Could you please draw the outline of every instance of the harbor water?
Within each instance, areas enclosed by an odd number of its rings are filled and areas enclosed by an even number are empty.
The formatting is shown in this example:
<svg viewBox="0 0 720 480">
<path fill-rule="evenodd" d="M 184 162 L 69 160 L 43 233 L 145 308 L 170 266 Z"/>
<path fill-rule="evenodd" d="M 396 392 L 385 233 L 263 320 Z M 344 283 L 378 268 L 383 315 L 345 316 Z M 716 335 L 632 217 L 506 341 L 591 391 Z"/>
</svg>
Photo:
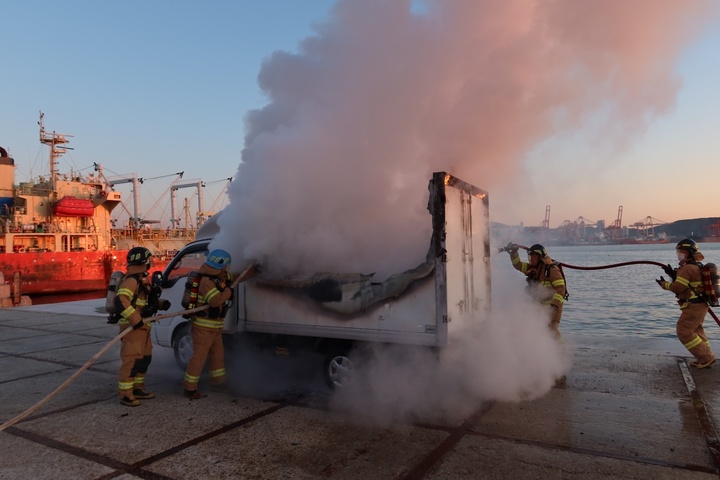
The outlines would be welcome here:
<svg viewBox="0 0 720 480">
<path fill-rule="evenodd" d="M 596 270 L 581 270 L 564 267 L 569 296 L 564 308 L 561 328 L 563 332 L 586 335 L 623 336 L 633 335 L 645 338 L 675 338 L 675 324 L 680 311 L 671 292 L 661 290 L 655 281 L 661 276 L 668 277 L 659 266 L 643 264 Z M 583 267 L 609 265 L 633 261 L 653 261 L 678 267 L 673 243 L 666 244 L 562 246 L 548 247 L 548 253 L 553 259 L 564 264 Z M 493 276 L 509 276 L 508 281 L 493 281 L 493 296 L 501 294 L 503 289 L 517 289 L 519 294 L 523 294 L 525 283 L 521 274 L 513 269 L 505 252 L 492 257 Z M 33 296 L 32 300 L 34 305 L 105 298 L 105 290 L 73 294 Z M 705 257 L 705 263 L 713 262 L 720 265 L 720 243 L 701 243 L 700 248 Z M 717 326 L 709 313 L 704 324 L 711 338 L 716 337 L 713 331 Z M 525 254 L 521 252 L 521 257 L 526 260 Z"/>
<path fill-rule="evenodd" d="M 563 332 L 580 334 L 624 337 L 633 336 L 644 338 L 675 338 L 675 325 L 680 312 L 672 292 L 662 290 L 655 281 L 661 276 L 668 277 L 659 266 L 643 264 L 598 270 L 583 270 L 564 268 L 569 296 L 564 308 L 561 326 Z M 564 264 L 584 267 L 606 265 L 635 261 L 653 261 L 677 267 L 677 259 L 673 243 L 661 244 L 547 247 L 549 255 L 555 260 Z M 704 263 L 720 263 L 720 243 L 700 243 L 700 250 L 705 256 Z M 720 337 L 720 329 L 709 313 L 704 325 L 711 340 Z M 519 288 L 523 288 L 521 273 L 515 272 L 519 277 L 518 282 Z M 502 259 L 507 266 L 512 269 L 507 259 Z M 720 309 L 715 309 L 716 314 L 720 314 Z M 521 252 L 521 258 L 525 259 L 525 255 Z"/>
</svg>

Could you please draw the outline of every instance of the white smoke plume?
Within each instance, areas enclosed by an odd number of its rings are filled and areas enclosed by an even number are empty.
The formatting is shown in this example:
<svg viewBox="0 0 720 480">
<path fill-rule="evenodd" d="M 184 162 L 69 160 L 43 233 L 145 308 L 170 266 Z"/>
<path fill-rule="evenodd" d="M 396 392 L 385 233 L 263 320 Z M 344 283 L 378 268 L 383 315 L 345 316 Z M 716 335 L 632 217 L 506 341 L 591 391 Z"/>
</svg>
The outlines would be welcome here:
<svg viewBox="0 0 720 480">
<path fill-rule="evenodd" d="M 432 171 L 447 171 L 490 192 L 512 187 L 521 195 L 522 159 L 527 150 L 558 133 L 577 130 L 592 119 L 597 136 L 607 143 L 620 142 L 641 133 L 650 120 L 672 108 L 681 82 L 673 70 L 682 47 L 696 35 L 717 4 L 711 0 L 651 0 L 583 2 L 572 0 L 428 0 L 421 3 L 407 0 L 339 0 L 324 23 L 315 26 L 316 34 L 300 42 L 297 53 L 275 52 L 264 62 L 258 83 L 269 100 L 265 107 L 249 112 L 242 161 L 229 190 L 230 202 L 219 222 L 222 231 L 214 245 L 230 250 L 236 260 L 257 259 L 276 271 L 286 273 L 321 271 L 377 273 L 381 276 L 413 266 L 423 257 L 429 241 L 429 215 L 425 212 L 426 186 Z M 493 204 L 498 211 L 512 207 Z"/>
<path fill-rule="evenodd" d="M 519 196 L 534 194 L 525 188 L 523 159 L 529 151 L 555 136 L 592 126 L 592 135 L 604 148 L 618 148 L 640 135 L 651 121 L 672 109 L 681 83 L 674 71 L 680 52 L 718 10 L 715 0 L 608 0 L 592 2 L 569 0 L 427 0 L 421 3 L 404 0 L 339 0 L 325 22 L 316 26 L 316 35 L 302 40 L 296 53 L 275 52 L 264 62 L 258 83 L 269 100 L 265 107 L 248 113 L 243 158 L 229 190 L 230 202 L 217 221 L 221 229 L 212 246 L 230 250 L 235 266 L 257 259 L 266 273 L 285 274 L 323 272 L 377 272 L 377 279 L 416 266 L 424 257 L 430 241 L 431 219 L 426 209 L 428 181 L 433 171 L 445 171 L 490 192 L 490 217 L 513 206 L 493 204 L 493 192 L 510 191 Z M 415 412 L 429 405 L 463 414 L 473 410 L 482 400 L 516 400 L 541 396 L 569 367 L 562 348 L 550 337 L 545 317 L 496 284 L 493 278 L 493 294 L 503 293 L 481 336 L 446 352 L 441 365 L 419 355 L 404 363 L 388 360 L 371 380 L 370 397 Z M 515 292 L 522 291 L 522 274 L 512 271 L 517 284 L 507 284 Z"/>
</svg>

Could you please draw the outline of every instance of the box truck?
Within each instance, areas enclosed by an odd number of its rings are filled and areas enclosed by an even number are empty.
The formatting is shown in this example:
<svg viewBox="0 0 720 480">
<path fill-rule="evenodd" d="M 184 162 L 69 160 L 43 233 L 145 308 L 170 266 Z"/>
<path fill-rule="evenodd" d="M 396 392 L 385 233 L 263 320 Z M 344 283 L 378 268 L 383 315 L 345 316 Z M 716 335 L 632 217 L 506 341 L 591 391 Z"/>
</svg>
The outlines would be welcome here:
<svg viewBox="0 0 720 480">
<path fill-rule="evenodd" d="M 435 172 L 429 182 L 428 221 L 432 231 L 427 256 L 413 269 L 394 274 L 382 281 L 375 281 L 370 274 L 312 274 L 281 278 L 268 277 L 262 272 L 236 286 L 233 302 L 225 319 L 224 337 L 229 341 L 251 341 L 286 355 L 300 349 L 310 349 L 324 355 L 323 376 L 330 387 L 343 387 L 352 381 L 357 363 L 356 354 L 361 346 L 390 344 L 439 349 L 451 347 L 454 331 L 481 322 L 490 308 L 490 246 L 488 193 L 445 172 Z M 188 273 L 200 268 L 208 253 L 208 247 L 217 228 L 216 225 L 201 229 L 196 240 L 186 245 L 168 265 L 163 273 L 163 295 L 178 309 Z M 178 316 L 158 321 L 152 328 L 153 341 L 158 345 L 173 348 L 178 365 L 184 369 L 192 353 L 190 327 L 186 318 Z"/>
</svg>

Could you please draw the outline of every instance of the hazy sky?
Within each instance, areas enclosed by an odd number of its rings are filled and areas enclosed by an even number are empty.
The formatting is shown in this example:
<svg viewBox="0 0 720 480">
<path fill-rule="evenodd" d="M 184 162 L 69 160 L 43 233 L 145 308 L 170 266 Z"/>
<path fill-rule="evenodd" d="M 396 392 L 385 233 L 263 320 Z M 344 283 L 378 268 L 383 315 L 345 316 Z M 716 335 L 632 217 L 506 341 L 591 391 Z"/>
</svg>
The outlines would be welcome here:
<svg viewBox="0 0 720 480">
<path fill-rule="evenodd" d="M 406 1 L 263 0 L 194 2 L 184 1 L 12 1 L 1 2 L 0 145 L 9 150 L 17 165 L 16 182 L 47 171 L 46 152 L 38 143 L 38 111 L 43 110 L 47 129 L 74 135 L 72 152 L 61 160 L 60 170 L 84 169 L 101 162 L 109 175 L 135 172 L 147 178 L 185 170 L 185 179 L 201 178 L 210 183 L 205 195 L 206 206 L 215 201 L 225 178 L 243 173 L 281 184 L 306 177 L 295 175 L 318 157 L 336 156 L 328 174 L 362 177 L 363 169 L 387 170 L 395 183 L 415 182 L 423 192 L 430 170 L 446 170 L 490 192 L 492 221 L 540 225 L 547 205 L 551 205 L 551 228 L 576 217 L 612 222 L 623 204 L 625 225 L 650 216 L 667 221 L 691 217 L 720 216 L 720 94 L 720 33 L 717 0 L 639 0 L 631 2 L 496 1 L 418 2 L 411 13 Z M 331 135 L 336 141 L 318 141 L 318 150 L 264 139 L 295 122 L 303 122 L 303 128 L 283 130 L 311 142 Z M 169 180 L 157 180 L 142 187 L 144 211 L 164 192 Z M 238 169 L 244 146 L 249 160 L 267 167 Z M 300 185 L 282 198 L 288 202 L 307 193 Z M 268 155 L 293 157 L 293 161 L 266 161 Z M 348 191 L 342 181 L 329 194 Z M 328 164 L 322 163 L 306 170 L 322 169 L 328 173 Z"/>
</svg>

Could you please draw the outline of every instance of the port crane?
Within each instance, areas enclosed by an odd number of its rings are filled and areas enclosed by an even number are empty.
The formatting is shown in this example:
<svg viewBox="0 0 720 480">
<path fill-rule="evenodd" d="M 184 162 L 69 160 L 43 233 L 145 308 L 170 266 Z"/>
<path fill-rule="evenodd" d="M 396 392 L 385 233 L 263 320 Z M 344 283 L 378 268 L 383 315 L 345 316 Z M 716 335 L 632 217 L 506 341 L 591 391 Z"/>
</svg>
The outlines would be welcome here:
<svg viewBox="0 0 720 480">
<path fill-rule="evenodd" d="M 638 237 L 655 237 L 654 227 L 668 223 L 661 220 L 648 216 L 641 220 L 632 224 L 632 227 L 636 228 L 637 230 Z"/>
<path fill-rule="evenodd" d="M 605 231 L 610 240 L 618 240 L 622 238 L 622 219 L 623 207 L 622 205 L 618 207 L 618 212 L 616 220 L 610 225 L 605 227 Z"/>
<path fill-rule="evenodd" d="M 568 242 L 578 242 L 587 240 L 586 227 L 594 227 L 598 224 L 581 216 L 574 221 L 566 220 L 559 226 L 560 240 Z"/>
<path fill-rule="evenodd" d="M 550 230 L 549 226 L 550 218 L 550 205 L 547 205 L 545 211 L 545 215 L 544 219 L 540 225 L 536 227 L 525 227 L 525 232 L 530 234 L 534 236 L 537 240 L 542 242 L 547 241 L 550 237 Z"/>
<path fill-rule="evenodd" d="M 176 216 L 175 209 L 176 211 L 176 193 L 179 188 L 197 188 L 198 201 L 197 222 L 198 228 L 204 222 L 205 218 L 203 195 L 202 188 L 205 188 L 205 183 L 199 179 L 195 179 L 182 184 L 176 184 L 170 187 L 171 197 L 171 221 L 173 228 L 178 228 L 180 220 Z M 189 224 L 185 226 L 189 229 Z"/>
</svg>

